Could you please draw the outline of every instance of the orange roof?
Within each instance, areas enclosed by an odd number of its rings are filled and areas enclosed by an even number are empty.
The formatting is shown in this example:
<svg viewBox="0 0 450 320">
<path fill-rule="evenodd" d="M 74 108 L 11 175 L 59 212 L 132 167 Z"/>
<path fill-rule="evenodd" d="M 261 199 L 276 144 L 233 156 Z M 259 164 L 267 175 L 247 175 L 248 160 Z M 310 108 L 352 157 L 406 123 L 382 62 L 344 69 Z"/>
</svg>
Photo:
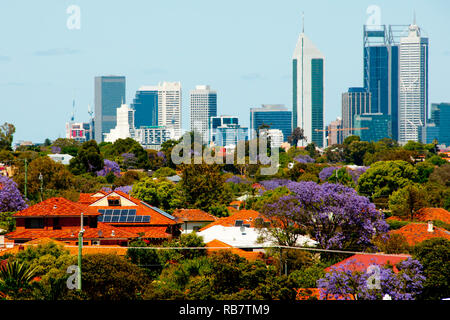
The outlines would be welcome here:
<svg viewBox="0 0 450 320">
<path fill-rule="evenodd" d="M 23 231 L 14 231 L 5 235 L 6 238 L 16 240 L 28 239 L 32 240 L 41 238 L 64 239 L 76 240 L 78 237 L 79 228 L 74 227 L 65 229 L 57 230 L 28 229 Z M 137 234 L 129 231 L 103 223 L 98 223 L 96 228 L 86 228 L 82 238 L 87 239 L 129 239 L 138 237 Z"/>
<path fill-rule="evenodd" d="M 242 201 L 235 200 L 235 201 L 230 202 L 229 206 L 230 204 L 230 206 L 237 205 L 238 207 L 244 202 Z"/>
<path fill-rule="evenodd" d="M 220 248 L 229 248 L 233 254 L 236 254 L 250 261 L 254 261 L 263 259 L 264 254 L 261 252 L 257 252 L 247 251 L 237 248 L 235 248 L 219 240 L 215 239 L 205 244 L 207 248 L 208 247 L 212 249 L 207 249 L 208 253 L 215 252 L 216 252 L 220 250 L 225 250 L 223 249 L 217 249 Z"/>
<path fill-rule="evenodd" d="M 347 294 L 343 296 L 336 297 L 332 294 L 328 294 L 328 296 L 321 299 L 321 293 L 323 292 L 323 288 L 298 288 L 300 289 L 295 289 L 297 293 L 296 298 L 296 300 L 315 300 L 313 299 L 322 300 L 355 300 L 354 296 L 351 294 Z"/>
<path fill-rule="evenodd" d="M 231 215 L 227 217 L 220 218 L 214 222 L 211 223 L 199 230 L 200 231 L 202 231 L 213 226 L 218 225 L 229 227 L 235 226 L 235 221 L 238 220 L 242 220 L 244 225 L 245 224 L 249 224 L 251 228 L 255 226 L 254 225 L 255 219 L 259 218 L 263 218 L 263 216 L 258 212 L 254 210 L 239 210 L 241 211 L 236 211 Z"/>
<path fill-rule="evenodd" d="M 13 215 L 14 217 L 43 216 L 80 216 L 82 212 L 86 215 L 98 215 L 98 212 L 89 212 L 86 206 L 82 204 L 73 202 L 64 198 L 60 197 L 52 197 L 18 212 Z"/>
<path fill-rule="evenodd" d="M 99 194 L 107 195 L 107 192 L 100 190 L 100 191 L 93 193 L 80 193 L 80 196 L 78 202 L 81 203 L 86 204 L 90 204 L 97 201 L 97 200 L 101 198 L 102 197 L 94 197 L 94 195 Z"/>
<path fill-rule="evenodd" d="M 178 209 L 173 212 L 173 216 L 177 217 L 178 218 L 182 221 L 216 221 L 217 219 L 216 217 L 200 209 Z"/>
<path fill-rule="evenodd" d="M 167 228 L 167 226 L 155 227 L 157 226 L 147 226 L 143 227 L 137 226 L 132 226 L 122 227 L 119 226 L 114 228 L 117 229 L 133 233 L 137 235 L 139 235 L 143 234 L 142 237 L 145 238 L 162 238 L 166 239 L 171 237 L 171 234 L 170 234 L 166 232 Z"/>
<path fill-rule="evenodd" d="M 412 256 L 409 255 L 403 255 L 381 254 L 356 254 L 339 262 L 325 269 L 326 272 L 330 272 L 334 269 L 342 269 L 356 271 L 366 271 L 369 266 L 373 264 L 381 265 L 385 265 L 389 264 L 394 266 L 400 262 Z"/>
<path fill-rule="evenodd" d="M 433 232 L 428 232 L 428 223 L 411 223 L 399 229 L 390 231 L 391 233 L 396 234 L 402 234 L 406 239 L 409 245 L 415 245 L 426 240 L 434 238 L 444 238 L 450 240 L 450 232 L 444 229 L 433 226 Z"/>
<path fill-rule="evenodd" d="M 426 221 L 424 222 L 430 221 L 439 220 L 445 223 L 450 224 L 450 212 L 442 208 L 422 208 L 416 212 L 416 216 L 415 218 L 420 221 Z"/>
</svg>

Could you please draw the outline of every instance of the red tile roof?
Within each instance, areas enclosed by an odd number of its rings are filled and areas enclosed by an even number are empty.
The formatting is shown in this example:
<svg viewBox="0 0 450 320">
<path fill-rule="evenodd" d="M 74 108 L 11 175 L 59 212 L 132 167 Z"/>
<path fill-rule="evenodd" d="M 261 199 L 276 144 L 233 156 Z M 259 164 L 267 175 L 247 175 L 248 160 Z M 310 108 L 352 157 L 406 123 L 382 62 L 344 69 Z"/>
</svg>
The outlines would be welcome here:
<svg viewBox="0 0 450 320">
<path fill-rule="evenodd" d="M 216 225 L 222 225 L 220 226 L 230 227 L 235 226 L 235 221 L 238 220 L 242 220 L 244 225 L 245 224 L 249 224 L 251 228 L 255 226 L 255 219 L 259 218 L 263 218 L 263 216 L 258 212 L 254 210 L 240 210 L 238 211 L 234 211 L 230 216 L 226 217 L 220 218 L 214 222 L 211 223 L 199 230 L 200 231 L 206 230 L 206 229 Z M 268 219 L 264 219 L 265 221 Z"/>
<path fill-rule="evenodd" d="M 444 238 L 450 241 L 450 232 L 444 229 L 433 226 L 433 232 L 428 232 L 428 223 L 411 223 L 399 229 L 390 231 L 391 233 L 396 234 L 402 234 L 406 239 L 409 245 L 415 245 L 426 240 L 434 238 Z"/>
<path fill-rule="evenodd" d="M 324 297 L 324 289 L 320 288 L 298 288 L 300 289 L 295 289 L 297 293 L 296 298 L 296 300 L 348 300 L 355 300 L 354 296 L 351 294 L 347 294 L 343 296 L 335 297 L 334 295 L 330 294 L 329 293 L 327 297 Z M 321 299 L 321 295 L 323 298 Z"/>
<path fill-rule="evenodd" d="M 14 240 L 24 240 L 28 239 L 32 240 L 41 238 L 64 239 L 76 240 L 78 237 L 79 228 L 73 227 L 75 228 L 70 228 L 58 230 L 27 229 L 22 231 L 14 231 L 5 235 L 6 238 Z M 139 236 L 135 233 L 116 227 L 114 227 L 104 223 L 98 223 L 97 228 L 86 228 L 83 237 L 85 239 L 131 239 Z"/>
<path fill-rule="evenodd" d="M 415 218 L 420 221 L 426 221 L 424 222 L 439 220 L 448 224 L 450 224 L 450 212 L 442 208 L 422 208 L 416 212 L 416 216 Z"/>
<path fill-rule="evenodd" d="M 14 217 L 43 216 L 80 216 L 82 212 L 86 215 L 98 215 L 98 213 L 89 211 L 86 205 L 76 203 L 61 197 L 53 197 L 55 198 L 50 198 L 43 201 L 18 212 L 13 215 Z"/>
<path fill-rule="evenodd" d="M 232 253 L 236 254 L 250 261 L 262 260 L 264 255 L 262 252 L 245 251 L 245 250 L 239 248 L 235 248 L 219 240 L 215 239 L 205 244 L 207 248 L 208 247 L 212 249 L 208 249 L 206 250 L 210 253 L 220 251 L 226 249 L 214 249 L 217 248 L 228 248 L 230 249 Z"/>
<path fill-rule="evenodd" d="M 412 256 L 409 255 L 405 255 L 371 254 L 356 254 L 337 263 L 325 269 L 326 272 L 330 272 L 334 269 L 342 270 L 341 269 L 347 270 L 358 271 L 366 271 L 369 266 L 375 264 L 383 266 L 389 264 L 394 266 L 400 262 Z"/>
<path fill-rule="evenodd" d="M 174 211 L 172 215 L 176 217 L 181 221 L 216 221 L 218 218 L 200 209 L 178 209 Z"/>
<path fill-rule="evenodd" d="M 122 227 L 118 226 L 114 228 L 117 229 L 133 233 L 137 236 L 142 235 L 143 238 L 166 239 L 171 237 L 171 234 L 166 232 L 168 227 L 164 226 L 159 227 L 153 226 L 147 226 L 143 227 L 137 226 L 132 226 Z"/>
</svg>

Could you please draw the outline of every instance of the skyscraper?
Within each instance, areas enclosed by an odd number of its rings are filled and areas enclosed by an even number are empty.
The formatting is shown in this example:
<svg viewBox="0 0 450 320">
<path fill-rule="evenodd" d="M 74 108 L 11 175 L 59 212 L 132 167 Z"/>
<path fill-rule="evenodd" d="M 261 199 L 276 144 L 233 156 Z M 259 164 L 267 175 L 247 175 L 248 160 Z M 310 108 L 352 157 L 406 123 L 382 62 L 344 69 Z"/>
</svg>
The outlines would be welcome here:
<svg viewBox="0 0 450 320">
<path fill-rule="evenodd" d="M 428 92 L 428 38 L 422 37 L 420 28 L 414 22 L 409 28 L 409 35 L 400 39 L 399 56 L 399 143 L 404 144 L 409 141 L 419 141 L 420 135 L 421 127 L 426 126 L 427 118 Z"/>
<path fill-rule="evenodd" d="M 131 106 L 135 111 L 135 127 L 139 128 L 142 126 L 158 126 L 158 87 L 154 86 L 142 86 L 137 90 L 136 95 Z"/>
<path fill-rule="evenodd" d="M 431 106 L 431 121 L 439 131 L 439 135 L 438 140 L 439 144 L 447 145 L 445 146 L 449 147 L 450 145 L 450 103 L 432 103 Z"/>
<path fill-rule="evenodd" d="M 371 93 L 371 113 L 380 113 L 391 116 L 391 120 L 392 126 L 391 130 L 393 139 L 398 140 L 398 100 L 399 78 L 399 47 L 400 37 L 408 26 L 400 25 L 388 25 L 370 26 L 364 25 L 363 29 L 364 51 L 364 88 Z"/>
<path fill-rule="evenodd" d="M 299 127 L 303 128 L 306 139 L 299 142 L 303 145 L 313 142 L 319 147 L 323 147 L 324 139 L 324 135 L 323 131 L 324 125 L 324 57 L 307 36 L 302 31 L 298 39 L 293 56 L 293 129 Z"/>
<path fill-rule="evenodd" d="M 120 107 L 122 103 L 125 103 L 125 89 L 126 85 L 124 76 L 96 76 L 95 81 L 95 140 L 99 143 L 103 141 L 104 133 L 109 133 L 111 129 L 115 127 L 116 123 L 116 109 Z"/>
<path fill-rule="evenodd" d="M 287 141 L 292 132 L 292 112 L 290 111 L 282 105 L 268 105 L 264 104 L 259 108 L 250 108 L 250 133 L 251 139 L 254 139 L 256 134 L 259 129 L 263 124 L 268 126 L 272 129 L 279 129 L 283 134 L 283 141 Z"/>
<path fill-rule="evenodd" d="M 181 135 L 181 114 L 182 104 L 181 83 L 179 82 L 163 82 L 158 84 L 158 126 L 163 126 L 169 129 L 173 129 L 174 135 L 175 136 L 171 138 L 178 139 Z"/>
<path fill-rule="evenodd" d="M 208 131 L 210 118 L 217 115 L 217 95 L 216 91 L 212 91 L 208 85 L 197 85 L 195 90 L 191 90 L 190 95 L 190 111 L 191 131 L 196 131 L 202 134 L 203 141 L 207 142 L 209 136 Z"/>
<path fill-rule="evenodd" d="M 116 109 L 117 115 L 117 123 L 115 128 L 111 129 L 109 133 L 104 133 L 105 136 L 104 141 L 107 142 L 111 142 L 113 143 L 118 139 L 134 138 L 134 132 L 135 128 L 134 121 L 135 111 L 130 106 L 126 104 L 122 104 L 121 107 Z"/>
<path fill-rule="evenodd" d="M 354 134 L 354 130 L 346 130 L 351 128 L 355 128 L 353 121 L 355 115 L 360 115 L 366 113 L 370 113 L 371 109 L 371 93 L 366 90 L 368 89 L 357 87 L 348 88 L 348 92 L 342 93 L 342 126 L 344 130 L 342 135 L 344 139 L 349 136 Z"/>
<path fill-rule="evenodd" d="M 353 134 L 360 137 L 361 141 L 371 141 L 376 142 L 384 138 L 391 138 L 392 135 L 391 130 L 391 117 L 389 114 L 377 113 L 366 113 L 364 114 L 360 114 L 354 115 L 353 123 L 356 128 Z M 363 128 L 369 128 L 365 130 Z"/>
</svg>

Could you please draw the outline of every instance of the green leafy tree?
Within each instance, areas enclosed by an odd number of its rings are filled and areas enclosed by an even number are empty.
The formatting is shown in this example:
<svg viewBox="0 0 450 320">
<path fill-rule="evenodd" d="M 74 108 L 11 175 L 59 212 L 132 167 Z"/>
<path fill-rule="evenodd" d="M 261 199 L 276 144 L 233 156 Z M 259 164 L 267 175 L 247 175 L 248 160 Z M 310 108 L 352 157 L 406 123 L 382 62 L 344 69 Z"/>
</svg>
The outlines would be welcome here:
<svg viewBox="0 0 450 320">
<path fill-rule="evenodd" d="M 413 250 L 413 258 L 418 260 L 422 265 L 426 279 L 424 283 L 422 294 L 420 296 L 421 299 L 434 300 L 446 298 L 450 297 L 450 241 L 442 238 L 435 238 L 433 239 L 426 240 L 416 246 Z"/>
<path fill-rule="evenodd" d="M 368 170 L 359 177 L 356 190 L 360 194 L 368 197 L 378 204 L 385 206 L 387 205 L 389 196 L 395 191 L 407 185 L 417 181 L 418 172 L 416 168 L 405 161 L 397 160 L 393 161 L 377 162 L 371 166 Z"/>
<path fill-rule="evenodd" d="M 404 187 L 392 193 L 389 198 L 389 207 L 393 215 L 406 219 L 413 220 L 416 212 L 420 209 L 426 206 L 426 192 L 424 188 L 419 185 L 415 184 L 409 184 Z"/>
<path fill-rule="evenodd" d="M 345 167 L 341 168 L 342 169 L 337 170 L 329 177 L 327 181 L 333 183 L 338 183 L 351 187 L 355 188 L 355 183 L 354 183 L 352 178 Z"/>
<path fill-rule="evenodd" d="M 88 299 L 95 300 L 134 300 L 139 298 L 149 279 L 143 270 L 123 257 L 113 254 L 89 254 L 83 256 L 82 273 L 82 284 L 83 292 L 87 295 Z"/>
<path fill-rule="evenodd" d="M 156 279 L 162 271 L 162 267 L 160 259 L 158 253 L 155 249 L 140 249 L 134 247 L 148 247 L 147 243 L 140 239 L 129 243 L 129 247 L 126 254 L 127 258 L 129 258 L 132 263 L 140 267 L 145 270 L 151 279 Z"/>
<path fill-rule="evenodd" d="M 91 141 L 84 142 L 78 151 L 77 156 L 71 159 L 69 167 L 72 173 L 76 174 L 89 173 L 93 174 L 98 171 L 102 169 L 104 165 L 103 158 L 98 145 L 95 140 L 89 140 Z"/>
<path fill-rule="evenodd" d="M 0 150 L 12 150 L 11 146 L 13 141 L 13 136 L 15 132 L 15 126 L 12 124 L 5 122 L 4 124 L 0 126 Z"/>
<path fill-rule="evenodd" d="M 221 173 L 219 165 L 215 164 L 210 165 L 202 163 L 203 164 L 184 164 L 181 166 L 182 170 L 182 179 L 180 183 L 187 205 L 192 208 L 197 208 L 209 212 L 211 207 L 221 204 L 227 205 L 232 199 L 232 193 L 225 181 L 225 177 Z"/>
<path fill-rule="evenodd" d="M 179 185 L 169 181 L 164 180 L 162 181 L 153 180 L 152 178 L 145 178 L 134 184 L 130 195 L 143 201 L 149 204 L 170 212 L 171 212 L 175 209 L 184 207 L 185 202 L 182 191 Z"/>
</svg>

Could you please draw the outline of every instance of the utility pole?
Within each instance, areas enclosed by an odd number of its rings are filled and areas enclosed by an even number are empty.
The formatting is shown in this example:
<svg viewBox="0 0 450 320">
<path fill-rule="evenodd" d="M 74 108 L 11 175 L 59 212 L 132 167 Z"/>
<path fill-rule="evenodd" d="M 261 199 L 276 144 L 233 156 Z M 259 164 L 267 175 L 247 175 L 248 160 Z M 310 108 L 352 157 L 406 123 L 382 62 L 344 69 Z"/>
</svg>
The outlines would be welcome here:
<svg viewBox="0 0 450 320">
<path fill-rule="evenodd" d="M 77 289 L 81 291 L 81 285 L 82 283 L 81 278 L 82 274 L 81 269 L 82 259 L 82 255 L 83 235 L 84 231 L 83 224 L 83 212 L 81 212 L 80 232 L 79 231 L 78 238 L 78 270 L 77 285 Z"/>
</svg>

